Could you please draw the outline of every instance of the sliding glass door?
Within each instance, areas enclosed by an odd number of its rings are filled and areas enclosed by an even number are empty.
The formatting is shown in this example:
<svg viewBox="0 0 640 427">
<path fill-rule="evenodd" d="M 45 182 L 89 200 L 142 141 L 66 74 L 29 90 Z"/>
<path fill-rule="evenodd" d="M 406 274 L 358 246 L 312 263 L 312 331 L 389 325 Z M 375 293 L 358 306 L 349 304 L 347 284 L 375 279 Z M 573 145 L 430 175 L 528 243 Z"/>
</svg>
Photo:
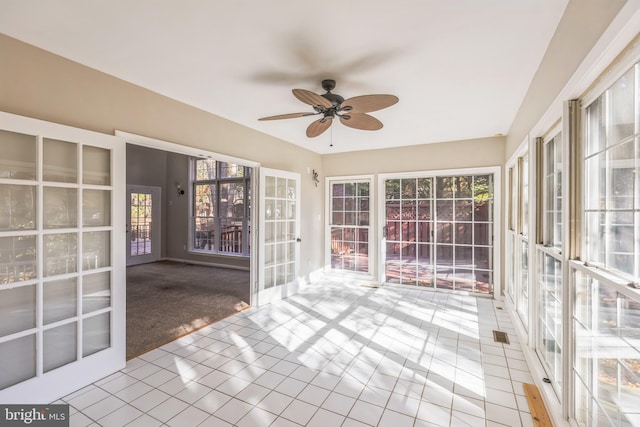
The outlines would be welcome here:
<svg viewBox="0 0 640 427">
<path fill-rule="evenodd" d="M 383 242 L 382 246 L 384 265 L 384 282 L 493 295 L 494 285 L 494 236 L 495 200 L 494 187 L 496 171 L 487 172 L 458 174 L 383 176 L 380 187 L 386 192 L 383 203 Z"/>
</svg>

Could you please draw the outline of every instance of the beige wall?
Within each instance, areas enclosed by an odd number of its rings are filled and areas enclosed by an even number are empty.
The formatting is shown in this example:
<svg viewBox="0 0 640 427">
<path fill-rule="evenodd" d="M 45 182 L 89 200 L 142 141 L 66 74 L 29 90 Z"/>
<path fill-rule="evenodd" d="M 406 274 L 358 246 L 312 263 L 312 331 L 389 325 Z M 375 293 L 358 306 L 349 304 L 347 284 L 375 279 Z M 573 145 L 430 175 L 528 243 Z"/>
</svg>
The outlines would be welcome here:
<svg viewBox="0 0 640 427">
<path fill-rule="evenodd" d="M 322 253 L 318 249 L 318 242 L 322 242 L 322 221 L 315 213 L 321 212 L 323 200 L 321 188 L 315 188 L 306 168 L 321 169 L 321 156 L 315 153 L 232 122 L 89 68 L 11 38 L 0 33 L 0 111 L 16 114 L 113 135 L 115 129 L 258 162 L 263 166 L 301 173 L 302 177 L 301 266 L 304 276 L 321 267 Z"/>
<path fill-rule="evenodd" d="M 563 16 L 525 97 L 513 122 L 507 138 L 505 158 L 509 159 L 526 137 L 534 125 L 538 122 L 566 84 L 597 41 L 627 0 L 570 0 Z M 535 137 L 542 135 L 531 135 Z"/>
<path fill-rule="evenodd" d="M 402 172 L 438 170 L 487 166 L 501 166 L 504 162 L 504 137 L 476 139 L 410 146 L 391 149 L 383 149 L 328 155 L 322 157 L 322 172 L 327 176 L 351 175 Z"/>
</svg>

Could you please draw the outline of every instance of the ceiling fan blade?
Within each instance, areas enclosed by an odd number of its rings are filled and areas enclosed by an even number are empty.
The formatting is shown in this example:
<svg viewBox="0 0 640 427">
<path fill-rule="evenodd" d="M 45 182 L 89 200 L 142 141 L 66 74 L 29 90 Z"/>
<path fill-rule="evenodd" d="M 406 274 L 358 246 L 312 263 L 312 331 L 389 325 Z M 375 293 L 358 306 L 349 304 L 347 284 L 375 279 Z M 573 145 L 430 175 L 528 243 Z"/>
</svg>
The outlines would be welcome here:
<svg viewBox="0 0 640 427">
<path fill-rule="evenodd" d="M 306 131 L 306 135 L 310 138 L 317 137 L 330 127 L 332 123 L 332 119 L 322 118 L 315 121 L 309 125 Z"/>
<path fill-rule="evenodd" d="M 350 113 L 365 113 L 379 110 L 393 105 L 399 101 L 398 97 L 393 95 L 379 94 L 372 95 L 368 95 L 358 96 L 347 99 L 341 103 L 341 109 Z"/>
<path fill-rule="evenodd" d="M 361 113 L 351 113 L 340 116 L 340 120 L 342 124 L 349 127 L 357 129 L 366 130 L 378 130 L 382 128 L 384 124 L 374 117 L 367 114 Z"/>
<path fill-rule="evenodd" d="M 274 120 L 285 119 L 303 117 L 311 115 L 315 115 L 317 113 L 312 113 L 306 112 L 304 113 L 294 113 L 284 114 L 260 118 L 257 120 L 261 121 Z"/>
<path fill-rule="evenodd" d="M 310 91 L 302 89 L 293 89 L 292 91 L 295 97 L 301 101 L 305 103 L 314 107 L 321 106 L 326 108 L 330 108 L 333 104 L 327 99 Z"/>
</svg>

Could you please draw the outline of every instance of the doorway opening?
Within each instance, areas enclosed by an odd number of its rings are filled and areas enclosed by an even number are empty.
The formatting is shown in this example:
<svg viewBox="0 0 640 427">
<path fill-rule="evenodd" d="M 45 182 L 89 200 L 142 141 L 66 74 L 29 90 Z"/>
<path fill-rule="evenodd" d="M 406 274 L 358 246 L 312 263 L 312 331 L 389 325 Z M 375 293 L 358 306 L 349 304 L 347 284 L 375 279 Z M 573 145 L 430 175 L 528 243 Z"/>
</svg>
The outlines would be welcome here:
<svg viewBox="0 0 640 427">
<path fill-rule="evenodd" d="M 202 157 L 171 150 L 133 144 L 126 144 L 127 162 L 126 172 L 127 194 L 127 281 L 127 359 L 135 357 L 244 309 L 249 306 L 251 293 L 251 258 L 249 252 L 229 254 L 201 248 L 202 232 L 201 209 L 204 202 L 201 198 L 203 184 L 198 178 L 195 166 Z M 213 195 L 207 232 L 211 242 L 224 242 L 216 233 L 215 224 L 227 225 L 221 214 L 227 195 L 216 191 L 225 186 L 220 183 L 206 194 Z M 250 197 L 242 201 L 250 206 Z M 251 183 L 245 179 L 245 185 Z"/>
</svg>

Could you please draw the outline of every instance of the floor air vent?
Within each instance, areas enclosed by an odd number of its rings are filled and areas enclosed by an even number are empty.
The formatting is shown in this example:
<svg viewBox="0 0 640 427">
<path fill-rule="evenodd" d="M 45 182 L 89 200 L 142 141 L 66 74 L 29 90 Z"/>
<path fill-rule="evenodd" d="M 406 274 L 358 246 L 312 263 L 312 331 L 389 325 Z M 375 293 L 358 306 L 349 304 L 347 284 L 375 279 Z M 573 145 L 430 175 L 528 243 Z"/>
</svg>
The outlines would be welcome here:
<svg viewBox="0 0 640 427">
<path fill-rule="evenodd" d="M 497 342 L 505 344 L 510 344 L 508 336 L 506 332 L 499 331 L 493 330 L 493 333 L 494 341 Z"/>
</svg>

